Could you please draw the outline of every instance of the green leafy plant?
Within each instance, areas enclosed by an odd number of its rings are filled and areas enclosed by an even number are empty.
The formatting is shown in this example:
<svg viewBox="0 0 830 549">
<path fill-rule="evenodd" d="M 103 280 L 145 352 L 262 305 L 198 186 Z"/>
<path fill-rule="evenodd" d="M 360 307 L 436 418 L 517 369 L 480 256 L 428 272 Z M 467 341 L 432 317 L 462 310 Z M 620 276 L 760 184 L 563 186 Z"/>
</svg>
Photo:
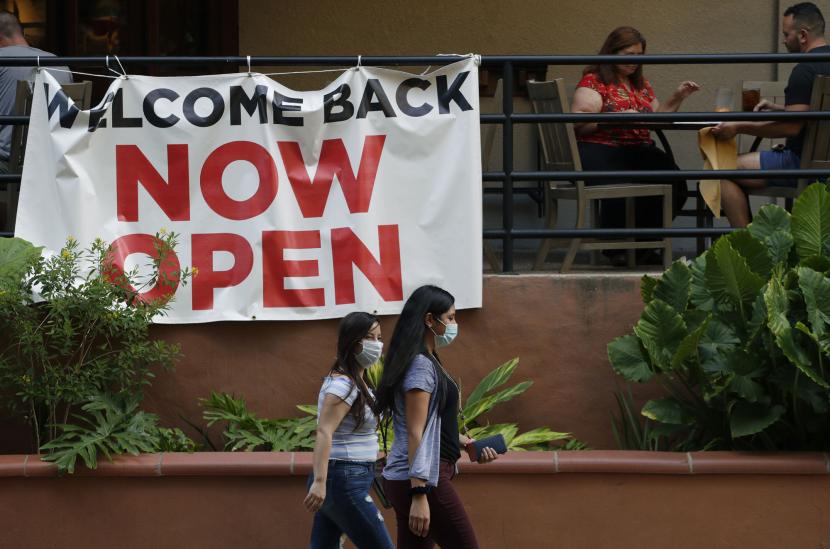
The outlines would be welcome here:
<svg viewBox="0 0 830 549">
<path fill-rule="evenodd" d="M 576 450 L 587 449 L 586 445 L 568 433 L 556 432 L 547 427 L 540 427 L 520 434 L 516 423 L 506 423 L 492 424 L 482 421 L 482 416 L 498 405 L 509 401 L 525 392 L 531 387 L 533 382 L 528 380 L 508 387 L 503 387 L 511 378 L 519 364 L 519 358 L 513 358 L 495 369 L 482 379 L 468 396 L 459 415 L 459 427 L 462 431 L 467 429 L 471 437 L 479 439 L 502 433 L 510 450 L 516 451 L 529 450 L 543 450 L 551 448 L 553 442 L 564 441 L 559 449 Z M 376 385 L 382 373 L 383 363 L 379 362 L 367 371 L 369 382 Z M 393 435 L 391 423 L 382 423 L 379 429 L 387 429 L 387 447 L 391 446 Z"/>
<path fill-rule="evenodd" d="M 212 392 L 209 398 L 199 400 L 204 409 L 203 416 L 209 428 L 220 421 L 226 424 L 223 433 L 224 449 L 228 451 L 294 451 L 311 450 L 314 446 L 316 423 L 316 407 L 298 405 L 300 410 L 310 414 L 303 417 L 271 420 L 259 418 L 247 408 L 244 400 L 229 394 Z"/>
<path fill-rule="evenodd" d="M 179 346 L 151 338 L 149 330 L 153 317 L 164 313 L 168 305 L 166 299 L 150 300 L 141 295 L 143 291 L 157 285 L 170 287 L 186 283 L 191 274 L 189 270 L 170 270 L 170 259 L 176 244 L 176 234 L 161 231 L 155 238 L 157 254 L 149 263 L 124 272 L 116 267 L 110 246 L 98 238 L 85 250 L 71 237 L 60 252 L 50 257 L 41 257 L 41 249 L 21 239 L 0 239 L 0 393 L 8 396 L 1 403 L 14 414 L 21 416 L 31 425 L 35 447 L 53 451 L 64 449 L 46 443 L 69 440 L 68 435 L 79 435 L 85 427 L 69 425 L 70 418 L 96 423 L 115 418 L 97 407 L 108 394 L 125 394 L 140 401 L 142 388 L 149 383 L 158 368 L 170 368 L 179 355 Z M 82 455 L 87 462 L 94 462 L 93 450 L 107 448 L 106 440 L 83 446 Z M 108 425 L 100 424 L 102 432 L 113 432 Z M 83 409 L 94 416 L 72 414 Z M 130 439 L 131 448 L 145 448 Z"/>
<path fill-rule="evenodd" d="M 614 396 L 618 407 L 618 418 L 612 419 L 612 431 L 616 444 L 620 449 L 629 450 L 644 450 L 657 451 L 663 449 L 661 446 L 662 440 L 659 432 L 651 421 L 636 412 L 630 388 L 625 391 L 617 391 Z"/>
<path fill-rule="evenodd" d="M 43 459 L 56 463 L 61 473 L 74 473 L 77 462 L 80 458 L 88 469 L 96 469 L 100 454 L 111 460 L 114 455 L 128 453 L 134 455 L 162 451 L 196 451 L 196 445 L 178 429 L 158 428 L 156 415 L 139 410 L 140 395 L 125 392 L 116 395 L 104 394 L 96 395 L 81 407 L 82 413 L 73 414 L 76 423 L 58 425 L 59 435 L 41 448 L 49 452 Z"/>
<path fill-rule="evenodd" d="M 795 203 L 792 215 L 774 204 L 762 208 L 748 229 L 735 231 L 718 239 L 711 249 L 691 263 L 676 261 L 659 280 L 644 276 L 641 289 L 645 308 L 632 333 L 613 340 L 607 348 L 613 370 L 629 381 L 642 383 L 655 379 L 666 389 L 667 397 L 648 401 L 639 412 L 649 420 L 649 437 L 618 432 L 622 439 L 633 437 L 646 446 L 659 445 L 678 450 L 733 449 L 827 450 L 830 446 L 830 382 L 825 364 L 830 356 L 830 202 L 830 193 L 824 183 L 816 183 L 807 188 Z"/>
<path fill-rule="evenodd" d="M 508 387 L 502 388 L 511 378 L 519 364 L 519 358 L 513 358 L 496 368 L 483 378 L 467 398 L 459 418 L 459 426 L 461 430 L 468 429 L 470 437 L 478 439 L 500 434 L 504 437 L 509 450 L 516 451 L 549 449 L 554 441 L 569 441 L 571 445 L 570 449 L 583 449 L 584 445 L 575 441 L 570 433 L 556 432 L 547 427 L 541 427 L 521 433 L 516 423 L 505 423 L 493 424 L 481 421 L 481 416 L 500 404 L 507 402 L 527 391 L 532 385 L 532 380 L 524 381 Z"/>
</svg>

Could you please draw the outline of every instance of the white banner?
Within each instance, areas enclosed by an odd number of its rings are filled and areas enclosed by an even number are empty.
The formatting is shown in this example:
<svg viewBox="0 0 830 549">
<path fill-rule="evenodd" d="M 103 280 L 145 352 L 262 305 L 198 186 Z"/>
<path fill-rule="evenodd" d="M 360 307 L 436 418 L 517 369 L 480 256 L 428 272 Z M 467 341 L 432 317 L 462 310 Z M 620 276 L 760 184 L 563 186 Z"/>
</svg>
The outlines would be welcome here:
<svg viewBox="0 0 830 549">
<path fill-rule="evenodd" d="M 84 247 L 97 237 L 115 244 L 121 266 L 141 265 L 154 250 L 154 234 L 161 229 L 180 234 L 176 256 L 181 267 L 194 266 L 198 273 L 186 286 L 178 285 L 169 314 L 156 320 L 163 323 L 186 323 L 225 320 L 334 318 L 356 310 L 387 314 L 399 313 L 406 297 L 421 284 L 436 284 L 455 294 L 458 309 L 482 306 L 482 198 L 477 67 L 472 57 L 423 76 L 369 66 L 351 69 L 320 91 L 294 91 L 259 73 L 161 78 L 133 75 L 113 81 L 103 102 L 89 111 L 78 110 L 46 71 L 39 72 L 36 82 L 15 233 L 54 254 L 71 235 Z"/>
</svg>

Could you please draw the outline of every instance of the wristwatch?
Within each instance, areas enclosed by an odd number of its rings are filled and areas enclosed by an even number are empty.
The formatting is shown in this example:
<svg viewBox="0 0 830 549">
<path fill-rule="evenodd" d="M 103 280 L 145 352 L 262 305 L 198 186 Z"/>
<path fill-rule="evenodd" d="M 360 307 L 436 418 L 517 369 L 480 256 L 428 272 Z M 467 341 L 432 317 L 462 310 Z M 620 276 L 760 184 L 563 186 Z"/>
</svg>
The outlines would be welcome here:
<svg viewBox="0 0 830 549">
<path fill-rule="evenodd" d="M 409 495 L 412 496 L 421 494 L 426 495 L 430 493 L 433 487 L 429 485 L 425 485 L 421 486 L 409 487 Z"/>
</svg>

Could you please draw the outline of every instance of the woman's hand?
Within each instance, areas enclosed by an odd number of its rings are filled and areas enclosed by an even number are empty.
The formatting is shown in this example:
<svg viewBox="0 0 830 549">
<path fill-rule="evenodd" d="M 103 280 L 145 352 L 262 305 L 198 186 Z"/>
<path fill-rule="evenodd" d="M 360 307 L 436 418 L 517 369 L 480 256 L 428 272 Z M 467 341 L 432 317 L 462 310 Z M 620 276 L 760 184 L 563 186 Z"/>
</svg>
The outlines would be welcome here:
<svg viewBox="0 0 830 549">
<path fill-rule="evenodd" d="M 430 522 L 430 510 L 426 494 L 417 494 L 412 496 L 409 517 L 409 528 L 416 536 L 425 537 L 428 535 Z"/>
<path fill-rule="evenodd" d="M 482 448 L 481 454 L 477 463 L 482 464 L 492 462 L 498 458 L 498 454 L 493 448 L 489 447 Z"/>
<path fill-rule="evenodd" d="M 678 87 L 675 92 L 675 96 L 681 101 L 685 100 L 687 98 L 692 94 L 700 90 L 700 85 L 695 82 L 691 81 L 682 81 Z"/>
<path fill-rule="evenodd" d="M 326 496 L 326 486 L 325 481 L 319 482 L 315 478 L 304 500 L 304 505 L 309 512 L 315 512 L 319 510 L 323 504 Z"/>
</svg>

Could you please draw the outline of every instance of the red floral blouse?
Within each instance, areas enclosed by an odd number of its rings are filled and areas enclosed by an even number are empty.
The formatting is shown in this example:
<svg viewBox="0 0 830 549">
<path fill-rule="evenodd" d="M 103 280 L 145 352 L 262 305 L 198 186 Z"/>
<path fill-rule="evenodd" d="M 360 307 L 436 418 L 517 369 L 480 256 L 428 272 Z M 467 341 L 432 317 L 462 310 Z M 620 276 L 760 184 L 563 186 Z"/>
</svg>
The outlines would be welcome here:
<svg viewBox="0 0 830 549">
<path fill-rule="evenodd" d="M 596 73 L 589 73 L 584 75 L 576 88 L 585 87 L 600 93 L 603 103 L 602 112 L 619 112 L 631 109 L 641 112 L 652 112 L 651 102 L 656 98 L 649 81 L 644 79 L 644 87 L 640 90 L 635 89 L 630 92 L 625 86 L 614 84 L 605 84 L 600 81 Z M 640 145 L 653 143 L 649 130 L 619 129 L 610 129 L 606 130 L 598 130 L 590 134 L 578 136 L 579 141 L 615 146 Z"/>
</svg>

